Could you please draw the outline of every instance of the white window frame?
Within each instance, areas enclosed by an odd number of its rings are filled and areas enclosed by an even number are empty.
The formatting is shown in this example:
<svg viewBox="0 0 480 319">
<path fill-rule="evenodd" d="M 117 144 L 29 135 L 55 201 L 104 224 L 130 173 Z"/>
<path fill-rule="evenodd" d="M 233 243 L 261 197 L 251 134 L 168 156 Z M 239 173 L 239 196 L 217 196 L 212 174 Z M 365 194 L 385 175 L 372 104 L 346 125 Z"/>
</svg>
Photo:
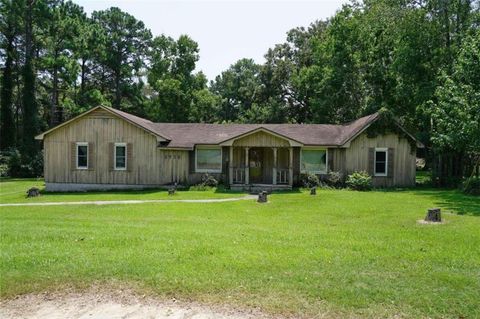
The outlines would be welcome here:
<svg viewBox="0 0 480 319">
<path fill-rule="evenodd" d="M 128 166 L 127 159 L 127 143 L 114 143 L 114 155 L 113 153 L 114 159 L 114 170 L 123 171 L 127 170 L 127 164 Z M 117 157 L 116 153 L 117 149 L 117 146 L 125 147 L 125 167 L 117 167 L 116 157 Z"/>
<path fill-rule="evenodd" d="M 223 159 L 223 152 L 221 147 L 213 146 L 199 146 L 201 147 L 196 147 L 195 152 L 195 172 L 200 173 L 222 173 Z M 220 160 L 221 168 L 217 170 L 218 169 L 199 169 L 197 166 L 197 156 L 198 150 L 208 150 L 211 149 L 220 150 Z"/>
<path fill-rule="evenodd" d="M 81 170 L 87 170 L 89 165 L 89 143 L 87 142 L 77 142 L 76 145 L 76 159 L 75 157 L 76 163 L 76 169 Z M 87 152 L 86 156 L 87 164 L 86 166 L 79 166 L 79 154 L 78 152 L 79 146 L 86 146 L 87 148 Z"/>
<path fill-rule="evenodd" d="M 301 173 L 303 174 L 307 173 L 318 174 L 327 174 L 328 170 L 328 148 L 310 147 L 302 147 L 300 151 L 300 167 L 302 167 L 303 157 L 303 150 L 312 151 L 325 151 L 326 155 L 325 157 L 326 161 L 325 166 L 325 170 L 323 171 L 309 171 L 301 169 Z"/>
<path fill-rule="evenodd" d="M 388 148 L 375 148 L 374 153 L 374 176 L 376 176 L 383 177 L 388 176 Z M 377 173 L 376 170 L 376 162 L 377 162 L 376 158 L 377 152 L 385 152 L 385 173 Z"/>
</svg>

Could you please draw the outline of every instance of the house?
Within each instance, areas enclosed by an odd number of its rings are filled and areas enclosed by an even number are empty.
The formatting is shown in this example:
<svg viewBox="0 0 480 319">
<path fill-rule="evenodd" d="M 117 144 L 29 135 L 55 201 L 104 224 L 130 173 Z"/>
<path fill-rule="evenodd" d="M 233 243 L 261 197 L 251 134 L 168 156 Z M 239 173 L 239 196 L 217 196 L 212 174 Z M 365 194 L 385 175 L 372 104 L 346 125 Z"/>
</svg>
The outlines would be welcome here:
<svg viewBox="0 0 480 319">
<path fill-rule="evenodd" d="M 250 189 L 259 185 L 276 189 L 289 188 L 300 183 L 301 173 L 313 173 L 324 177 L 330 171 L 338 171 L 345 175 L 360 170 L 367 170 L 373 177 L 373 184 L 378 187 L 403 186 L 413 186 L 415 182 L 416 148 L 423 146 L 394 120 L 386 124 L 378 112 L 343 125 L 313 124 L 209 124 L 187 123 L 156 123 L 109 107 L 99 106 L 37 136 L 44 144 L 44 174 L 47 191 L 69 191 L 157 187 L 174 183 L 193 184 L 200 182 L 205 173 L 211 174 L 233 189 Z"/>
</svg>

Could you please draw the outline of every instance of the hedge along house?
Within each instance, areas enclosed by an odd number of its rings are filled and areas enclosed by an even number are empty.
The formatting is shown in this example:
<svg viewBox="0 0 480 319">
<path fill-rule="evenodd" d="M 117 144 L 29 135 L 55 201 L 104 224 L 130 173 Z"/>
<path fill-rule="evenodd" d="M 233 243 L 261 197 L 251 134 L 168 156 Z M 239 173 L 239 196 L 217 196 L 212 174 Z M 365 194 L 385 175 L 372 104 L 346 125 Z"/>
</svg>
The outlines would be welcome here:
<svg viewBox="0 0 480 319">
<path fill-rule="evenodd" d="M 289 189 L 300 182 L 302 172 L 325 176 L 330 171 L 339 171 L 345 176 L 355 171 L 366 170 L 373 176 L 373 184 L 378 187 L 411 186 L 415 184 L 416 148 L 423 146 L 394 120 L 388 120 L 376 113 L 343 125 L 313 124 L 230 124 L 156 123 L 109 107 L 99 106 L 37 136 L 44 144 L 44 172 L 47 191 L 70 191 L 158 187 L 174 183 L 183 184 L 194 184 L 200 182 L 203 175 L 209 173 L 233 189 L 251 190 L 260 187 L 270 189 Z"/>
</svg>

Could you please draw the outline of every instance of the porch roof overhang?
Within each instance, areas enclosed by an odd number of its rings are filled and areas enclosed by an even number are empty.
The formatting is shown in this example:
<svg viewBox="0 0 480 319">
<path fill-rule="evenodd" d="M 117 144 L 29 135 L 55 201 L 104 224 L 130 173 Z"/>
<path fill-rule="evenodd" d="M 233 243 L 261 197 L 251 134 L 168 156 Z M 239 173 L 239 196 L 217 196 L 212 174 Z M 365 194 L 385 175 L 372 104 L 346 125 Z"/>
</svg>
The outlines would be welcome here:
<svg viewBox="0 0 480 319">
<path fill-rule="evenodd" d="M 291 147 L 297 146 L 298 147 L 303 146 L 304 144 L 298 141 L 281 134 L 272 131 L 266 128 L 262 127 L 258 127 L 242 134 L 233 137 L 223 141 L 218 144 L 221 146 L 233 146 L 234 142 L 238 140 L 257 133 L 262 132 L 276 137 L 284 140 L 288 142 Z M 271 145 L 263 145 L 267 147 Z"/>
</svg>

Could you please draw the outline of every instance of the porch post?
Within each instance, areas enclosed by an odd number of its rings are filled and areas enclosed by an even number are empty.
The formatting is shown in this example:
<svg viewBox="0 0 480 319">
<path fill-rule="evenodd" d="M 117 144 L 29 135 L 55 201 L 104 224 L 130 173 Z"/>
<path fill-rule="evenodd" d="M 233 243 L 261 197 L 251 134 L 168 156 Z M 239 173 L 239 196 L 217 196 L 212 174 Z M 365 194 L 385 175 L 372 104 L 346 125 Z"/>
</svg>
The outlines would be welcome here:
<svg viewBox="0 0 480 319">
<path fill-rule="evenodd" d="M 232 185 L 233 183 L 233 144 L 229 149 L 229 184 Z"/>
<path fill-rule="evenodd" d="M 245 184 L 249 185 L 249 147 L 245 147 Z"/>
<path fill-rule="evenodd" d="M 273 185 L 276 185 L 277 183 L 277 148 L 275 147 L 273 147 L 273 182 L 272 180 Z"/>
<path fill-rule="evenodd" d="M 288 181 L 290 186 L 294 185 L 293 184 L 293 148 L 291 147 L 289 147 L 289 181 Z"/>
</svg>

